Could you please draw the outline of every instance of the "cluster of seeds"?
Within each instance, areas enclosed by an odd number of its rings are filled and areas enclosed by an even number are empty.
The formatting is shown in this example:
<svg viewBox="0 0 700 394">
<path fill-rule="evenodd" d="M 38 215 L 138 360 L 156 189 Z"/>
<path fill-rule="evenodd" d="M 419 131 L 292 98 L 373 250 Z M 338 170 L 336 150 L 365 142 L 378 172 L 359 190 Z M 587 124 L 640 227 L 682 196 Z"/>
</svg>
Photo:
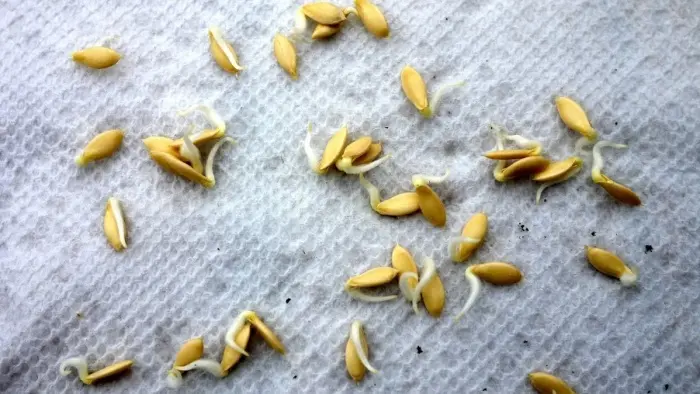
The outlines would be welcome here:
<svg viewBox="0 0 700 394">
<path fill-rule="evenodd" d="M 230 370 L 239 362 L 242 356 L 250 356 L 246 350 L 253 327 L 269 346 L 280 353 L 285 354 L 284 346 L 274 332 L 266 325 L 262 321 L 255 312 L 247 310 L 240 313 L 225 335 L 225 348 L 220 361 L 203 358 L 204 345 L 203 338 L 199 337 L 193 338 L 185 342 L 177 353 L 172 367 L 168 372 L 166 384 L 172 388 L 180 387 L 183 382 L 182 372 L 194 370 L 203 370 L 218 378 L 222 378 L 228 375 Z"/>
<path fill-rule="evenodd" d="M 79 378 L 85 385 L 90 385 L 97 381 L 116 376 L 126 371 L 130 370 L 134 362 L 131 360 L 125 360 L 111 365 L 91 373 L 88 370 L 87 358 L 83 357 L 73 357 L 62 362 L 59 368 L 61 375 L 66 376 L 70 375 L 73 368 L 77 371 Z"/>
</svg>

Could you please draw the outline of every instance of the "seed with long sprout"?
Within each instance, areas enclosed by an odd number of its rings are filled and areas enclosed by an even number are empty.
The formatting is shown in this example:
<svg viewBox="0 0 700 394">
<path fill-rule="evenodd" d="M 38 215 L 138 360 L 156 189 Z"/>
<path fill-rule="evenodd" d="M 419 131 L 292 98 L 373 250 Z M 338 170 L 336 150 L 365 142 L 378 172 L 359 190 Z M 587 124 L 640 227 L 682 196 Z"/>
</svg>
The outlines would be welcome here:
<svg viewBox="0 0 700 394">
<path fill-rule="evenodd" d="M 347 293 L 352 297 L 359 300 L 369 302 L 382 302 L 396 299 L 397 295 L 383 296 L 371 296 L 363 293 L 359 290 L 361 289 L 381 286 L 389 283 L 394 280 L 399 273 L 399 271 L 392 267 L 378 267 L 369 270 L 359 275 L 352 277 L 346 281 L 344 288 Z"/>
<path fill-rule="evenodd" d="M 590 264 L 603 274 L 619 279 L 623 286 L 630 286 L 636 284 L 638 276 L 636 269 L 631 268 L 624 263 L 617 255 L 607 250 L 591 246 L 586 246 L 585 249 L 587 258 Z"/>
<path fill-rule="evenodd" d="M 370 205 L 375 212 L 385 216 L 403 216 L 411 214 L 419 210 L 418 194 L 414 192 L 401 193 L 390 198 L 382 201 L 379 190 L 360 173 L 359 180 L 360 184 L 367 190 L 370 198 Z"/>
<path fill-rule="evenodd" d="M 357 139 L 346 146 L 342 154 L 341 158 L 348 158 L 353 159 L 357 158 L 361 156 L 368 151 L 372 143 L 372 138 L 369 136 L 364 136 Z"/>
<path fill-rule="evenodd" d="M 90 385 L 97 381 L 120 374 L 130 369 L 134 363 L 133 360 L 125 360 L 116 363 L 89 374 L 87 360 L 85 357 L 74 357 L 64 360 L 59 367 L 60 374 L 63 376 L 69 376 L 74 368 L 78 374 L 81 381 L 86 385 Z"/>
<path fill-rule="evenodd" d="M 348 130 L 346 126 L 343 126 L 330 138 L 326 146 L 322 155 L 321 160 L 318 164 L 319 171 L 325 171 L 339 159 L 346 146 L 348 137 Z"/>
<path fill-rule="evenodd" d="M 462 230 L 461 236 L 451 239 L 449 246 L 449 251 L 451 259 L 455 262 L 465 262 L 471 255 L 475 251 L 483 244 L 488 228 L 488 218 L 485 213 L 479 212 L 471 217 L 466 223 Z"/>
<path fill-rule="evenodd" d="M 226 373 L 238 363 L 242 356 L 241 353 L 226 345 L 221 359 L 220 366 L 222 371 Z M 235 341 L 238 346 L 244 349 L 246 348 L 250 337 L 251 329 L 251 325 L 247 322 L 243 327 L 238 333 L 235 337 Z"/>
<path fill-rule="evenodd" d="M 432 224 L 437 227 L 443 227 L 446 222 L 446 211 L 441 199 L 432 189 L 429 185 L 443 183 L 449 175 L 449 170 L 442 176 L 430 176 L 419 174 L 412 176 L 412 183 L 418 196 L 418 201 L 420 209 L 424 217 Z"/>
<path fill-rule="evenodd" d="M 209 28 L 208 32 L 210 44 L 210 49 L 212 56 L 215 61 L 221 68 L 230 73 L 237 73 L 245 69 L 239 64 L 237 55 L 230 43 L 224 40 L 221 30 L 216 25 Z"/>
<path fill-rule="evenodd" d="M 423 260 L 423 265 L 419 280 L 414 290 L 413 289 L 412 306 L 414 311 L 417 315 L 419 313 L 417 304 L 420 299 L 420 296 L 424 296 L 423 291 L 428 285 L 437 275 L 436 267 L 432 258 L 426 256 Z M 439 306 L 441 312 L 442 306 Z M 443 298 L 443 304 L 444 306 L 444 296 Z"/>
<path fill-rule="evenodd" d="M 296 49 L 293 43 L 284 35 L 278 33 L 274 35 L 273 44 L 274 54 L 278 63 L 282 69 L 286 71 L 294 81 L 298 78 L 297 69 L 297 58 Z"/>
<path fill-rule="evenodd" d="M 402 88 L 406 96 L 421 114 L 427 118 L 431 118 L 437 110 L 442 97 L 447 91 L 457 87 L 462 87 L 465 83 L 462 81 L 441 86 L 434 95 L 432 100 L 428 103 L 428 96 L 425 83 L 421 75 L 412 67 L 407 65 L 402 70 L 400 76 Z"/>
<path fill-rule="evenodd" d="M 317 2 L 313 3 L 304 4 L 301 9 L 306 16 L 317 23 L 325 25 L 334 25 L 345 21 L 346 17 L 343 11 L 343 9 L 333 4 L 326 2 Z"/>
<path fill-rule="evenodd" d="M 347 353 L 348 346 L 346 346 L 346 367 L 350 363 L 353 367 L 353 371 L 358 371 L 357 364 L 357 360 L 368 370 L 373 373 L 378 373 L 379 371 L 370 364 L 368 359 L 369 355 L 366 349 L 366 340 L 362 324 L 358 319 L 352 323 L 350 331 L 349 340 L 352 344 L 354 349 L 354 353 L 352 353 L 348 364 L 348 351 Z M 361 379 L 364 375 L 364 371 L 361 375 L 358 372 L 359 379 L 355 379 L 355 376 L 351 375 L 355 380 Z M 348 372 L 350 373 L 350 368 L 348 368 Z"/>
<path fill-rule="evenodd" d="M 362 174 L 380 165 L 389 159 L 392 155 L 387 155 L 379 159 L 370 162 L 366 164 L 360 164 L 355 162 L 355 160 L 365 155 L 372 147 L 372 139 L 368 136 L 363 136 L 349 144 L 344 149 L 341 157 L 336 161 L 335 165 L 337 169 L 348 174 Z"/>
<path fill-rule="evenodd" d="M 457 321 L 473 306 L 477 299 L 481 290 L 481 280 L 496 285 L 510 285 L 518 283 L 522 278 L 522 274 L 519 269 L 510 263 L 498 262 L 490 262 L 475 265 L 468 267 L 465 271 L 465 277 L 470 286 L 470 290 L 468 298 L 460 312 L 455 316 L 454 320 Z"/>
<path fill-rule="evenodd" d="M 531 140 L 516 134 L 512 134 L 503 126 L 492 123 L 488 125 L 496 140 L 496 146 L 494 150 L 488 153 L 498 162 L 493 172 L 494 177 L 498 182 L 503 182 L 521 177 L 532 175 L 543 170 L 549 165 L 549 160 L 539 155 L 541 152 L 541 144 L 535 140 Z M 506 168 L 508 157 L 517 158 L 520 154 L 521 150 L 505 150 L 505 141 L 510 141 L 527 150 L 530 153 Z M 497 152 L 506 152 L 505 156 L 499 156 Z"/>
<path fill-rule="evenodd" d="M 536 204 L 539 204 L 542 192 L 547 188 L 551 186 L 565 181 L 576 175 L 581 169 L 584 161 L 580 158 L 575 156 L 549 164 L 544 171 L 538 173 L 533 176 L 532 180 L 538 182 L 544 182 L 538 189 L 536 195 Z"/>
<path fill-rule="evenodd" d="M 103 159 L 109 157 L 118 150 L 121 145 L 124 135 L 123 131 L 118 129 L 104 131 L 96 136 L 87 144 L 83 150 L 75 159 L 76 165 L 83 166 L 91 162 Z"/>
<path fill-rule="evenodd" d="M 592 152 L 593 156 L 593 162 L 591 175 L 593 182 L 602 187 L 610 196 L 623 203 L 634 206 L 641 205 L 641 199 L 635 192 L 628 187 L 615 181 L 603 174 L 602 169 L 604 165 L 604 160 L 600 152 L 601 148 L 609 147 L 619 149 L 626 148 L 626 145 L 614 143 L 606 141 L 599 141 L 593 148 Z"/>
<path fill-rule="evenodd" d="M 72 53 L 72 59 L 76 62 L 95 69 L 102 69 L 110 67 L 116 64 L 120 60 L 121 56 L 118 52 L 110 48 L 102 46 L 94 46 L 77 51 Z"/>
<path fill-rule="evenodd" d="M 358 16 L 361 20 L 368 31 L 379 38 L 384 38 L 388 37 L 390 33 L 387 21 L 380 9 L 373 3 L 368 0 L 355 0 L 355 9 Z"/>
<path fill-rule="evenodd" d="M 576 394 L 574 390 L 565 382 L 561 379 L 548 373 L 538 371 L 528 374 L 528 377 L 531 384 L 536 391 L 541 394 Z"/>
<path fill-rule="evenodd" d="M 225 334 L 225 343 L 234 350 L 248 357 L 249 355 L 243 347 L 238 345 L 235 340 L 236 337 L 243 328 L 246 323 L 250 323 L 263 338 L 266 343 L 272 348 L 282 354 L 286 352 L 285 348 L 281 341 L 277 336 L 258 316 L 254 311 L 246 310 L 239 314 Z"/>
<path fill-rule="evenodd" d="M 597 137 L 597 132 L 591 125 L 586 113 L 580 105 L 569 97 L 561 96 L 555 97 L 555 104 L 560 117 L 567 127 L 579 133 L 593 142 Z"/>
<path fill-rule="evenodd" d="M 110 197 L 107 201 L 103 223 L 103 227 L 105 235 L 109 243 L 115 250 L 120 251 L 127 247 L 126 240 L 126 227 L 123 213 L 120 202 L 115 197 Z"/>
</svg>

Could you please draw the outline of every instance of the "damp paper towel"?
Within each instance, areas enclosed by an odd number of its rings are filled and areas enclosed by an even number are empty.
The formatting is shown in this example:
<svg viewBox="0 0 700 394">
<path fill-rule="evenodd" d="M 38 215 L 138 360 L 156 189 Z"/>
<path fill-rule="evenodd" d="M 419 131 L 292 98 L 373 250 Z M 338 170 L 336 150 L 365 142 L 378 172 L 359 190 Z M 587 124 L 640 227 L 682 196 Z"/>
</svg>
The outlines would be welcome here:
<svg viewBox="0 0 700 394">
<path fill-rule="evenodd" d="M 0 391 L 13 393 L 166 392 L 165 376 L 180 345 L 190 337 L 204 336 L 206 357 L 220 358 L 225 331 L 240 311 L 253 308 L 279 335 L 289 351 L 283 358 L 258 339 L 251 340 L 250 355 L 224 380 L 199 372 L 187 373 L 181 392 L 382 392 L 529 393 L 526 373 L 540 369 L 562 377 L 580 393 L 700 393 L 698 220 L 699 212 L 700 3 L 689 1 L 379 1 L 393 31 L 389 40 L 374 39 L 353 16 L 333 40 L 299 44 L 299 81 L 292 81 L 278 66 L 272 54 L 272 36 L 290 31 L 299 1 L 74 2 L 9 0 L 0 4 L 3 55 L 0 96 L 0 303 Z M 527 181 L 498 184 L 491 176 L 493 164 L 480 155 L 495 145 L 486 125 L 492 121 L 542 143 L 547 154 L 557 160 L 572 154 L 577 135 L 563 127 L 552 101 L 556 94 L 570 95 L 582 104 L 603 139 L 629 144 L 626 150 L 605 149 L 606 173 L 640 193 L 645 205 L 634 209 L 616 203 L 590 181 L 590 161 L 579 176 L 545 191 L 543 204 L 534 205 L 536 185 Z M 346 123 L 353 138 L 368 134 L 382 142 L 391 160 L 367 175 L 386 197 L 409 190 L 411 174 L 452 172 L 448 182 L 434 187 L 447 205 L 447 228 L 433 228 L 419 215 L 396 219 L 376 215 L 355 176 L 312 174 L 301 149 L 308 122 L 314 124 L 312 144 L 319 152 L 333 131 Z M 222 147 L 215 168 L 217 184 L 211 191 L 164 172 L 151 161 L 140 139 L 153 135 L 180 137 L 188 125 L 175 112 L 198 102 L 212 105 L 224 118 L 237 145 Z M 396 242 L 411 250 L 419 264 L 423 256 L 433 256 L 448 295 L 442 319 L 415 314 L 403 299 L 374 305 L 355 301 L 342 291 L 344 280 L 369 268 L 387 265 Z M 488 240 L 469 261 L 511 261 L 523 270 L 525 281 L 514 287 L 485 286 L 477 304 L 458 324 L 451 321 L 468 296 L 463 265 L 450 262 L 446 244 L 478 210 L 490 217 Z M 424 120 L 402 94 L 398 72 L 409 63 L 423 74 L 430 91 L 463 78 L 468 85 L 447 94 L 434 119 Z M 59 376 L 59 362 L 72 356 L 86 356 L 93 370 L 123 359 L 136 360 L 131 374 L 97 388 L 84 387 L 75 375 Z M 346 376 L 343 352 L 352 320 L 364 321 L 372 364 L 381 371 L 357 385 Z M 613 250 L 640 271 L 639 286 L 630 289 L 590 268 L 583 255 L 587 243 Z M 94 134 L 112 127 L 125 129 L 124 145 L 114 157 L 86 168 L 76 168 L 72 159 Z M 121 254 L 110 249 L 102 233 L 102 214 L 109 195 L 121 199 L 128 225 L 128 249 Z M 70 52 L 118 35 L 112 46 L 124 56 L 116 66 L 99 72 L 70 62 Z M 246 67 L 238 78 L 224 72 L 210 58 L 206 27 L 218 24 Z M 399 292 L 395 284 L 379 293 Z M 202 129 L 204 118 L 190 118 Z"/>
</svg>

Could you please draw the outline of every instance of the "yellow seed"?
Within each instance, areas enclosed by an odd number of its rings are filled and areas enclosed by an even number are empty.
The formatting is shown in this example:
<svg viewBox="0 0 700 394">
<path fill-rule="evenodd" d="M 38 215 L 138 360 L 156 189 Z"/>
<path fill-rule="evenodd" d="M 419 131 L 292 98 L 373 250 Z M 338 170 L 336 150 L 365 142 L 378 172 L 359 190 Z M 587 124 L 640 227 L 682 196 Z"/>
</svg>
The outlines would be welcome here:
<svg viewBox="0 0 700 394">
<path fill-rule="evenodd" d="M 353 160 L 353 165 L 362 165 L 370 163 L 376 159 L 380 155 L 382 151 L 382 147 L 381 143 L 372 143 L 367 151 L 362 155 Z"/>
<path fill-rule="evenodd" d="M 334 35 L 340 31 L 343 25 L 342 21 L 341 23 L 333 25 L 329 25 L 317 24 L 312 33 L 311 38 L 315 40 L 328 38 Z"/>
<path fill-rule="evenodd" d="M 415 189 L 418 196 L 418 203 L 421 211 L 425 218 L 432 224 L 437 227 L 443 227 L 446 222 L 446 211 L 444 205 L 438 195 L 427 185 L 420 185 Z"/>
<path fill-rule="evenodd" d="M 351 339 L 349 338 L 346 344 L 345 356 L 346 368 L 349 374 L 354 381 L 358 382 L 363 379 L 366 372 L 366 368 L 362 363 L 358 355 L 355 347 Z M 360 328 L 360 339 L 365 355 L 369 356 L 368 347 L 363 328 Z"/>
<path fill-rule="evenodd" d="M 277 33 L 274 38 L 273 43 L 275 56 L 280 66 L 295 80 L 298 78 L 297 71 L 297 58 L 295 46 L 287 37 Z"/>
<path fill-rule="evenodd" d="M 185 163 L 173 155 L 163 152 L 156 151 L 150 153 L 152 159 L 164 169 L 191 181 L 198 183 L 207 188 L 210 188 L 214 186 L 214 181 L 208 178 L 196 171 L 189 165 Z"/>
<path fill-rule="evenodd" d="M 439 317 L 443 309 L 445 301 L 445 289 L 436 271 L 435 275 L 425 286 L 421 292 L 423 303 L 429 314 L 434 317 Z"/>
<path fill-rule="evenodd" d="M 483 154 L 484 157 L 495 160 L 517 160 L 525 158 L 537 154 L 537 149 L 516 149 L 512 150 L 504 150 L 490 151 Z"/>
<path fill-rule="evenodd" d="M 220 41 L 219 43 L 215 34 L 220 34 L 217 27 L 213 29 L 209 29 L 208 33 L 210 45 L 210 51 L 215 62 L 224 70 L 230 73 L 236 73 L 243 70 L 238 63 L 238 57 L 233 47 L 228 42 L 224 41 L 223 37 L 218 37 Z M 220 42 L 226 45 L 233 60 L 233 62 L 229 59 L 224 50 L 220 45 Z"/>
<path fill-rule="evenodd" d="M 368 151 L 372 143 L 372 138 L 368 136 L 364 136 L 359 138 L 351 143 L 347 145 L 342 155 L 343 158 L 349 158 L 354 159 L 361 156 Z"/>
<path fill-rule="evenodd" d="M 536 391 L 541 394 L 576 394 L 574 390 L 560 378 L 543 372 L 533 372 L 528 375 L 531 384 Z"/>
<path fill-rule="evenodd" d="M 72 54 L 73 60 L 79 63 L 95 69 L 102 69 L 110 67 L 116 64 L 120 59 L 120 54 L 112 49 L 106 47 L 96 46 L 77 51 Z"/>
<path fill-rule="evenodd" d="M 402 193 L 380 202 L 374 210 L 384 216 L 403 216 L 411 214 L 419 210 L 420 210 L 418 193 L 413 192 L 405 192 L 407 193 Z"/>
<path fill-rule="evenodd" d="M 426 117 L 430 117 L 432 115 L 428 103 L 428 99 L 426 87 L 422 77 L 415 69 L 410 66 L 405 66 L 402 70 L 400 75 L 401 79 L 402 88 L 406 96 L 420 112 L 422 114 Z"/>
<path fill-rule="evenodd" d="M 234 366 L 238 363 L 242 356 L 243 355 L 229 346 L 225 346 L 225 347 L 220 364 L 222 371 L 227 372 Z M 251 324 L 245 324 L 241 330 L 236 334 L 235 341 L 237 345 L 244 349 L 246 349 L 250 337 L 251 329 Z"/>
<path fill-rule="evenodd" d="M 355 5 L 359 17 L 368 31 L 377 37 L 384 38 L 389 36 L 389 26 L 381 10 L 374 4 L 368 0 L 355 0 Z"/>
<path fill-rule="evenodd" d="M 630 268 L 617 256 L 613 253 L 604 249 L 590 246 L 586 246 L 585 249 L 588 261 L 594 267 L 603 274 L 623 280 L 631 279 L 631 285 L 636 279 L 636 273 Z"/>
<path fill-rule="evenodd" d="M 577 170 L 582 166 L 583 162 L 579 157 L 570 157 L 569 158 L 549 164 L 544 170 L 536 174 L 532 179 L 538 182 L 550 182 L 565 179 L 572 171 Z"/>
<path fill-rule="evenodd" d="M 344 126 L 334 134 L 328 142 L 323 153 L 321 161 L 319 163 L 319 170 L 324 171 L 328 169 L 341 156 L 347 142 L 348 133 L 347 128 Z"/>
<path fill-rule="evenodd" d="M 173 367 L 181 367 L 189 364 L 201 358 L 203 354 L 204 346 L 203 337 L 196 337 L 188 340 L 183 344 L 176 354 L 174 364 L 173 362 Z"/>
<path fill-rule="evenodd" d="M 78 165 L 82 166 L 90 162 L 103 159 L 108 157 L 118 150 L 122 142 L 124 134 L 122 130 L 116 129 L 103 132 L 94 137 L 87 145 L 79 156 L 75 160 Z"/>
<path fill-rule="evenodd" d="M 198 146 L 217 140 L 225 135 L 225 132 L 219 129 L 210 129 L 202 131 L 201 133 L 191 136 L 192 143 Z M 179 139 L 173 140 L 171 144 L 174 147 L 179 149 L 184 143 L 184 139 L 180 138 Z"/>
<path fill-rule="evenodd" d="M 550 163 L 550 161 L 542 156 L 530 156 L 519 160 L 507 167 L 500 173 L 503 180 L 510 180 L 532 175 L 540 172 L 547 168 Z"/>
<path fill-rule="evenodd" d="M 620 202 L 630 205 L 635 206 L 641 205 L 641 199 L 635 192 L 628 187 L 622 184 L 616 182 L 600 172 L 599 176 L 593 181 L 600 186 L 611 196 Z"/>
<path fill-rule="evenodd" d="M 469 270 L 479 278 L 489 283 L 496 285 L 510 285 L 518 283 L 522 278 L 522 274 L 518 268 L 510 263 L 500 262 L 491 262 L 487 263 L 477 264 L 470 267 Z"/>
<path fill-rule="evenodd" d="M 392 267 L 394 268 L 401 274 L 408 272 L 418 274 L 418 270 L 414 260 L 410 252 L 405 248 L 398 244 L 393 248 L 391 259 L 392 263 Z"/>
<path fill-rule="evenodd" d="M 302 11 L 307 17 L 320 24 L 327 25 L 335 25 L 344 21 L 346 17 L 342 9 L 333 4 L 325 2 L 318 2 L 302 5 Z"/>
<path fill-rule="evenodd" d="M 121 210 L 120 203 L 113 197 L 108 199 L 105 210 L 105 213 L 103 221 L 103 229 L 106 237 L 110 245 L 117 251 L 121 251 L 126 248 L 125 240 L 126 236 L 126 229 Z M 119 221 L 121 216 L 121 225 L 124 230 L 124 236 L 122 239 L 119 229 L 120 225 Z M 121 211 L 120 212 L 114 212 L 115 208 Z M 123 238 L 125 242 L 122 242 Z M 111 205 L 114 203 L 115 206 Z"/>
<path fill-rule="evenodd" d="M 555 98 L 555 103 L 560 117 L 567 127 L 581 134 L 590 140 L 595 140 L 597 137 L 597 132 L 591 125 L 585 112 L 580 105 L 570 98 L 561 96 Z"/>
<path fill-rule="evenodd" d="M 483 244 L 488 228 L 488 218 L 486 214 L 480 212 L 472 216 L 467 222 L 463 228 L 461 236 L 479 240 L 481 241 L 477 244 L 469 243 L 462 243 L 458 246 L 456 262 L 464 262 Z"/>
<path fill-rule="evenodd" d="M 104 368 L 90 374 L 85 378 L 84 383 L 88 384 L 92 384 L 96 381 L 120 374 L 130 369 L 134 363 L 133 360 L 125 360 L 120 362 L 116 363 Z"/>
<path fill-rule="evenodd" d="M 144 139 L 142 141 L 146 147 L 149 152 L 164 152 L 172 155 L 179 159 L 182 159 L 179 153 L 179 146 L 176 147 L 174 144 L 176 140 L 171 139 L 166 137 L 156 136 L 152 136 Z"/>
<path fill-rule="evenodd" d="M 378 267 L 369 270 L 359 275 L 352 277 L 346 281 L 346 288 L 363 288 L 380 286 L 390 282 L 398 275 L 399 271 L 392 267 Z"/>
<path fill-rule="evenodd" d="M 248 320 L 251 324 L 257 331 L 262 337 L 265 342 L 273 349 L 277 351 L 282 354 L 285 354 L 286 351 L 284 346 L 281 341 L 276 335 L 255 313 L 248 317 Z"/>
</svg>

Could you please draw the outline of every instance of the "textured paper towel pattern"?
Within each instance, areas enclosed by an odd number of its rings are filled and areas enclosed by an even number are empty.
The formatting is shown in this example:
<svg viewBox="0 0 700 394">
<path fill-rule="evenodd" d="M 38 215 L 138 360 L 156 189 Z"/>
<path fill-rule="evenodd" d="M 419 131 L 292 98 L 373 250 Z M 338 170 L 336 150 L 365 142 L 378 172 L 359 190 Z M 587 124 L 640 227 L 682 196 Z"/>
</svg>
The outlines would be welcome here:
<svg viewBox="0 0 700 394">
<path fill-rule="evenodd" d="M 165 392 L 164 375 L 181 343 L 194 335 L 204 335 L 208 357 L 220 358 L 226 328 L 241 309 L 254 308 L 280 336 L 290 352 L 282 358 L 255 338 L 248 358 L 226 379 L 217 380 L 198 372 L 187 374 L 182 392 L 461 392 L 530 393 L 525 377 L 532 369 L 551 371 L 571 383 L 579 393 L 697 392 L 700 379 L 698 244 L 700 61 L 699 4 L 679 1 L 596 2 L 474 1 L 410 2 L 381 0 L 393 33 L 390 40 L 375 40 L 352 18 L 333 41 L 299 46 L 299 81 L 292 82 L 273 60 L 271 40 L 276 31 L 290 27 L 297 2 L 174 2 L 168 6 L 135 2 L 10 2 L 0 5 L 4 60 L 0 65 L 0 214 L 0 317 L 0 392 Z M 588 171 L 545 192 L 543 205 L 534 206 L 535 185 L 525 182 L 496 184 L 491 177 L 492 164 L 479 156 L 494 145 L 485 125 L 492 120 L 542 142 L 553 159 L 571 154 L 576 135 L 562 127 L 552 103 L 553 94 L 569 94 L 584 105 L 603 138 L 630 144 L 626 151 L 606 150 L 607 173 L 641 193 L 645 205 L 636 209 L 618 205 L 590 182 Z M 355 137 L 366 133 L 384 142 L 393 159 L 368 175 L 386 197 L 409 189 L 410 174 L 453 172 L 449 182 L 435 187 L 448 208 L 447 230 L 434 229 L 418 215 L 400 219 L 377 217 L 355 178 L 334 174 L 320 178 L 308 170 L 300 145 L 309 121 L 314 123 L 314 145 L 319 151 L 332 131 L 345 122 Z M 174 111 L 197 102 L 211 103 L 224 117 L 238 145 L 222 148 L 216 165 L 217 187 L 209 191 L 165 173 L 150 161 L 139 139 L 151 135 L 180 136 L 186 124 Z M 415 316 L 405 301 L 371 305 L 354 301 L 340 291 L 346 277 L 386 263 L 397 241 L 417 256 L 433 255 L 448 294 L 443 319 Z M 463 267 L 449 262 L 446 243 L 470 215 L 483 209 L 491 218 L 488 240 L 471 261 L 510 260 L 522 268 L 526 279 L 519 287 L 485 287 L 482 298 L 458 325 L 450 321 L 467 296 Z M 401 94 L 397 73 L 408 62 L 425 76 L 429 90 L 463 77 L 469 85 L 447 96 L 435 119 L 423 120 Z M 57 371 L 61 359 L 86 354 L 93 369 L 130 357 L 136 361 L 132 374 L 99 388 L 84 388 L 74 375 L 65 379 Z M 588 267 L 582 252 L 587 243 L 615 250 L 642 271 L 639 288 L 627 290 Z M 365 320 L 372 363 L 382 371 L 356 386 L 346 377 L 342 353 L 352 319 Z M 82 170 L 73 166 L 72 157 L 98 131 L 119 127 L 127 131 L 122 149 L 110 159 Z M 124 55 L 118 66 L 102 71 L 88 70 L 69 61 L 69 53 L 114 33 L 121 37 L 114 47 Z M 104 203 L 111 194 L 122 200 L 128 223 L 129 247 L 123 254 L 111 251 L 101 232 Z M 205 27 L 219 24 L 247 69 L 236 78 L 221 71 L 209 57 Z"/>
</svg>

